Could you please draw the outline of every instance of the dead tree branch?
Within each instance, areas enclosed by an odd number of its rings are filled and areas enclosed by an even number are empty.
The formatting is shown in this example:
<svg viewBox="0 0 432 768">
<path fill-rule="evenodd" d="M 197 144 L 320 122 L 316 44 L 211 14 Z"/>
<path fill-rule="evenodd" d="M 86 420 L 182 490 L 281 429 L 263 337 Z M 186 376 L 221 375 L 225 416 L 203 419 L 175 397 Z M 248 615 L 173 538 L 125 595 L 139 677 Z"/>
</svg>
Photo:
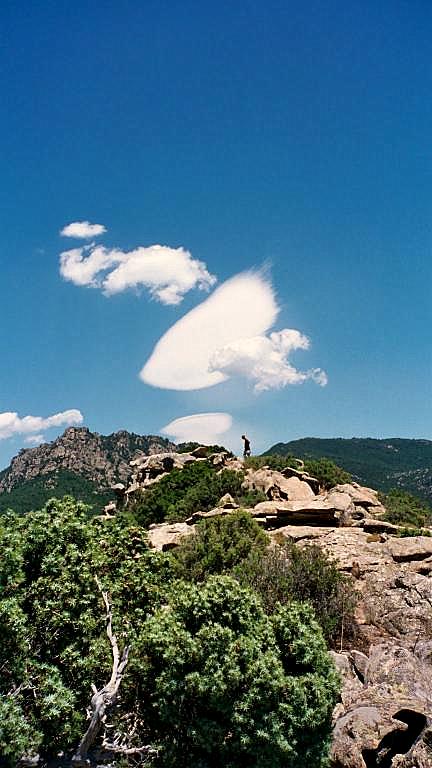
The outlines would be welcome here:
<svg viewBox="0 0 432 768">
<path fill-rule="evenodd" d="M 95 577 L 96 582 L 104 603 L 106 611 L 106 631 L 111 647 L 113 659 L 111 677 L 108 683 L 99 690 L 93 685 L 94 694 L 91 699 L 90 710 L 90 723 L 72 759 L 74 765 L 85 765 L 87 761 L 87 754 L 99 734 L 106 717 L 106 712 L 115 702 L 124 671 L 127 665 L 130 647 L 126 645 L 120 655 L 117 639 L 112 626 L 112 608 L 109 601 L 107 592 L 103 591 L 99 579 Z"/>
</svg>

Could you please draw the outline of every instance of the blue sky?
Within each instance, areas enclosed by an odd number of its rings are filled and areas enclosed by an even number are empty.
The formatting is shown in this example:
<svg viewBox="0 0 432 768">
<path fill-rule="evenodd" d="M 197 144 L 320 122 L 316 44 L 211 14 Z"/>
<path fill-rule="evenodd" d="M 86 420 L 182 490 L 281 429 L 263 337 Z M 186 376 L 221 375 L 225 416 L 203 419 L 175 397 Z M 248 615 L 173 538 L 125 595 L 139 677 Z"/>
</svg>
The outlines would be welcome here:
<svg viewBox="0 0 432 768">
<path fill-rule="evenodd" d="M 124 428 L 140 433 L 157 433 L 174 420 L 208 412 L 231 416 L 186 422 L 187 431 L 225 429 L 219 439 L 240 450 L 238 435 L 248 432 L 255 450 L 302 436 L 431 437 L 432 60 L 430 54 L 432 7 L 429 2 L 242 2 L 63 2 L 17 3 L 4 0 L 1 10 L 1 278 L 0 467 L 30 441 L 53 438 L 81 415 L 88 428 L 105 434 Z M 107 228 L 98 238 L 76 239 L 58 234 L 67 224 L 86 221 Z M 60 253 L 91 246 L 67 258 L 69 275 L 60 274 Z M 196 389 L 195 377 L 215 376 L 221 383 Z M 108 266 L 99 272 L 89 269 L 101 250 Z M 212 297 L 216 297 L 177 329 L 176 322 Z M 167 352 L 153 350 L 164 336 Z M 176 363 L 168 349 L 180 354 Z"/>
</svg>

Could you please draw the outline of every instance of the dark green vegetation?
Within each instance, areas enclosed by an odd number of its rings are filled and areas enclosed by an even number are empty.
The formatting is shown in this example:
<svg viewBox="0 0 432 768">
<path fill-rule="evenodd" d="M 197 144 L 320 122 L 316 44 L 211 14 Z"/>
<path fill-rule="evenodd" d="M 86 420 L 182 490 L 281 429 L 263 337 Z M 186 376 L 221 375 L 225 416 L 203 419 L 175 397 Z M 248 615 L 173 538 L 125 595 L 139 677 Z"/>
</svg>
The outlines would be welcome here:
<svg viewBox="0 0 432 768">
<path fill-rule="evenodd" d="M 307 602 L 313 607 L 316 618 L 320 625 L 326 639 L 333 645 L 340 640 L 342 635 L 351 637 L 355 632 L 354 612 L 356 601 L 356 597 L 351 580 L 339 572 L 335 564 L 316 546 L 302 548 L 285 541 L 280 547 L 259 551 L 256 547 L 236 571 L 241 583 L 248 586 L 260 595 L 264 609 L 271 614 L 279 604 L 288 604 L 292 601 Z"/>
<path fill-rule="evenodd" d="M 178 575 L 184 579 L 196 582 L 203 581 L 211 575 L 231 573 L 245 586 L 250 588 L 259 595 L 265 612 L 271 615 L 280 604 L 285 605 L 292 601 L 307 602 L 313 607 L 316 617 L 327 640 L 333 645 L 340 640 L 341 633 L 353 635 L 354 629 L 354 612 L 356 597 L 351 580 L 339 572 L 335 564 L 316 546 L 301 548 L 289 542 L 282 535 L 279 547 L 268 547 L 268 538 L 246 511 L 239 510 L 226 517 L 217 517 L 202 521 L 197 527 L 195 534 L 185 539 L 172 555 Z"/>
<path fill-rule="evenodd" d="M 101 492 L 96 483 L 68 470 L 58 470 L 58 471 L 42 475 L 16 486 L 10 493 L 0 493 L 0 513 L 10 509 L 19 510 L 21 514 L 41 508 L 53 495 L 60 498 L 66 495 L 71 495 L 78 500 L 90 505 L 95 513 L 100 511 L 112 497 L 112 492 L 108 490 Z"/>
<path fill-rule="evenodd" d="M 280 455 L 293 454 L 301 458 L 312 459 L 327 457 L 351 473 L 357 482 L 386 492 L 395 487 L 415 494 L 432 502 L 432 441 L 392 438 L 380 440 L 368 438 L 334 439 L 306 438 L 286 443 L 279 443 L 271 447 L 266 453 Z"/>
<path fill-rule="evenodd" d="M 174 469 L 151 488 L 135 495 L 134 500 L 126 512 L 139 524 L 147 527 L 152 523 L 160 523 L 164 521 L 182 521 L 199 511 L 205 512 L 216 506 L 219 500 L 224 494 L 230 493 L 240 506 L 252 506 L 260 501 L 265 500 L 265 496 L 258 492 L 246 492 L 241 488 L 244 478 L 243 474 L 225 469 L 219 475 L 214 468 L 205 462 L 195 462 L 187 465 L 182 469 Z"/>
<path fill-rule="evenodd" d="M 329 662 L 323 638 L 309 606 L 293 603 L 288 606 L 279 606 L 270 617 L 265 614 L 258 597 L 229 577 L 211 576 L 204 585 L 185 584 L 172 595 L 168 609 L 159 609 L 147 624 L 147 630 L 139 639 L 146 662 L 141 684 L 153 702 L 154 715 L 149 711 L 148 722 L 163 750 L 162 765 L 170 768 L 259 766 L 263 768 L 287 768 L 308 765 L 325 768 L 325 746 L 329 738 L 330 702 L 335 700 L 338 689 L 337 677 Z"/>
<path fill-rule="evenodd" d="M 318 459 L 304 459 L 304 470 L 319 481 L 320 485 L 323 489 L 329 489 L 338 484 L 349 483 L 352 478 L 348 472 L 337 465 L 331 460 L 327 458 L 322 458 Z M 295 468 L 299 468 L 299 463 L 297 458 L 291 454 L 269 454 L 258 457 L 253 457 L 246 459 L 245 466 L 256 470 L 264 466 L 268 466 L 274 470 L 281 471 L 288 466 Z"/>
<path fill-rule="evenodd" d="M 247 560 L 251 553 L 262 554 L 268 545 L 268 537 L 255 522 L 248 512 L 240 510 L 225 517 L 217 517 L 202 521 L 198 526 L 195 534 L 187 538 L 173 553 L 174 561 L 178 575 L 184 579 L 196 582 L 205 580 L 209 575 L 226 573 L 230 571 L 236 566 Z"/>
<path fill-rule="evenodd" d="M 391 489 L 389 493 L 380 495 L 381 502 L 386 508 L 386 520 L 394 524 L 420 529 L 425 526 L 432 526 L 432 507 L 428 503 L 409 493 L 398 489 Z"/>
<path fill-rule="evenodd" d="M 218 453 L 225 452 L 230 455 L 234 455 L 223 446 L 216 444 L 205 446 L 199 443 L 195 442 L 184 442 L 176 445 L 176 450 L 180 453 L 189 453 L 199 448 L 204 450 L 206 456 L 209 456 L 213 453 Z"/>
<path fill-rule="evenodd" d="M 256 589 L 241 582 L 241 569 L 251 552 L 264 558 L 265 534 L 240 511 L 223 519 L 198 525 L 199 544 L 191 547 L 188 556 L 155 553 L 147 549 L 145 529 L 121 519 L 88 518 L 88 510 L 71 499 L 49 502 L 44 509 L 21 516 L 11 512 L 0 516 L 0 707 L 0 754 L 5 764 L 13 766 L 22 754 L 40 754 L 45 761 L 64 749 L 69 756 L 88 726 L 85 713 L 90 701 L 92 682 L 100 689 L 111 677 L 112 656 L 105 630 L 105 611 L 95 576 L 111 598 L 114 630 L 121 650 L 127 643 L 132 647 L 116 704 L 109 710 L 106 735 L 111 741 L 117 737 L 128 749 L 150 744 L 158 750 L 152 764 L 161 768 L 202 768 L 243 766 L 253 768 L 301 768 L 305 765 L 325 766 L 331 713 L 337 697 L 338 681 L 312 608 L 284 597 L 269 608 Z M 218 538 L 231 545 L 231 551 L 220 553 Z M 204 580 L 197 584 L 190 581 L 197 575 Z"/>
</svg>

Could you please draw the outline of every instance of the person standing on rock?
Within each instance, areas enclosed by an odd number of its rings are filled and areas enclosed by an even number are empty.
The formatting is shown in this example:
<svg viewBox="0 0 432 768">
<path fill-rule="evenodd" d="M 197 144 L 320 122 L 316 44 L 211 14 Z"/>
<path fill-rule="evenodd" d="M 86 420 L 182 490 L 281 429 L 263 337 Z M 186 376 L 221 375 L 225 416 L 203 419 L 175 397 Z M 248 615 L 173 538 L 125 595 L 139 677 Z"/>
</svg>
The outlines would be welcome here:
<svg viewBox="0 0 432 768">
<path fill-rule="evenodd" d="M 244 442 L 244 448 L 243 455 L 245 458 L 250 456 L 251 455 L 250 442 L 247 436 L 246 435 L 242 435 L 242 439 Z"/>
</svg>

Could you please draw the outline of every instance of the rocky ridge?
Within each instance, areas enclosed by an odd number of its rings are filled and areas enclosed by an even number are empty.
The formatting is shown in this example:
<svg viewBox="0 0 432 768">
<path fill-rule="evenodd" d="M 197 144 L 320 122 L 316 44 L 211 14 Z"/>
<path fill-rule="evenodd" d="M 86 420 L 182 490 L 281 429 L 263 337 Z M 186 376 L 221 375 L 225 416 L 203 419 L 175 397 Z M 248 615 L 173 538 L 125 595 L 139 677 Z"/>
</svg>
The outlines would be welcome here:
<svg viewBox="0 0 432 768">
<path fill-rule="evenodd" d="M 248 511 L 269 533 L 274 546 L 287 539 L 302 547 L 315 545 L 324 550 L 338 565 L 339 569 L 355 578 L 359 597 L 356 612 L 358 636 L 354 642 L 357 647 L 342 645 L 332 656 L 343 681 L 341 699 L 334 712 L 334 733 L 331 756 L 331 768 L 432 768 L 432 538 L 427 536 L 398 537 L 399 529 L 382 519 L 385 513 L 375 490 L 354 483 L 339 485 L 325 492 L 321 489 L 317 480 L 297 467 L 288 467 L 279 473 L 265 467 L 259 470 L 245 470 L 245 488 L 262 490 L 268 499 Z M 175 467 L 180 468 L 193 461 L 209 461 L 218 469 L 244 470 L 243 462 L 222 452 L 206 458 L 201 448 L 188 454 L 165 453 L 139 457 L 132 462 L 132 475 L 128 484 L 116 485 L 117 504 L 126 505 L 136 492 L 144 490 L 157 482 Z M 149 544 L 157 550 L 166 550 L 177 546 L 184 537 L 192 534 L 199 520 L 232 512 L 237 506 L 228 493 L 212 511 L 195 513 L 185 522 L 150 526 Z M 104 513 L 115 514 L 116 503 L 111 502 Z"/>
<path fill-rule="evenodd" d="M 43 476 L 50 475 L 66 470 L 93 482 L 96 489 L 106 489 L 116 482 L 126 482 L 130 474 L 130 461 L 137 455 L 146 455 L 162 451 L 175 451 L 175 445 L 166 439 L 158 436 L 140 436 L 123 430 L 106 436 L 91 432 L 87 427 L 70 427 L 58 438 L 52 442 L 33 448 L 22 450 L 12 461 L 10 466 L 0 474 L 0 494 L 9 493 L 22 484 Z"/>
</svg>

